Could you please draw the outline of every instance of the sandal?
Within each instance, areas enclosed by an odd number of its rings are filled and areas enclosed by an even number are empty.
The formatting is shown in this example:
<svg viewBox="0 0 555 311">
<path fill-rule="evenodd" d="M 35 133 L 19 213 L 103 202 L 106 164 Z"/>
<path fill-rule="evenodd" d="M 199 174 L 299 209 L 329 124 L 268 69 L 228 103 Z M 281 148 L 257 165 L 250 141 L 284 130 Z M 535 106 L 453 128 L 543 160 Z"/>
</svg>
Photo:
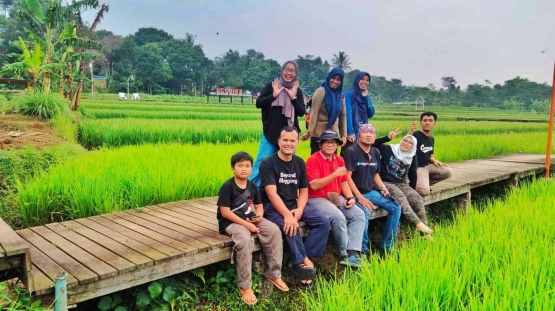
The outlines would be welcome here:
<svg viewBox="0 0 555 311">
<path fill-rule="evenodd" d="M 257 299 L 252 289 L 251 288 L 247 289 L 241 289 L 240 287 L 241 298 L 244 303 L 248 305 L 254 305 L 257 303 Z M 247 300 L 247 297 L 252 299 L 251 300 Z M 254 298 L 254 300 L 252 300 L 253 296 Z"/>
<path fill-rule="evenodd" d="M 299 288 L 303 290 L 309 290 L 313 288 L 314 286 L 314 280 L 310 280 L 313 282 L 308 283 L 304 283 L 300 282 L 299 284 Z"/>
<path fill-rule="evenodd" d="M 302 280 L 311 280 L 313 279 L 316 272 L 315 268 L 308 267 L 303 264 L 299 264 L 301 265 L 295 265 L 289 268 L 289 274 L 293 276 Z"/>
<path fill-rule="evenodd" d="M 289 287 L 287 285 L 281 278 L 273 279 L 267 278 L 267 280 L 271 282 L 274 285 L 280 290 L 285 292 L 289 291 Z"/>
</svg>

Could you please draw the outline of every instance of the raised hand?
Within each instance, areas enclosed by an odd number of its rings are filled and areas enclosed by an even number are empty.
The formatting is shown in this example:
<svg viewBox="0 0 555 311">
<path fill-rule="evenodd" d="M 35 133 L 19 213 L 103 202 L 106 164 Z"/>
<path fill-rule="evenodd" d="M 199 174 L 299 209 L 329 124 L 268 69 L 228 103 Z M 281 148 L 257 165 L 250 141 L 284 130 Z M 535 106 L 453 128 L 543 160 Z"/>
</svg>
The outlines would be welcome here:
<svg viewBox="0 0 555 311">
<path fill-rule="evenodd" d="M 297 91 L 298 91 L 299 83 L 300 82 L 296 81 L 293 83 L 293 87 L 290 89 L 285 89 L 289 95 L 291 99 L 296 99 Z"/>
<path fill-rule="evenodd" d="M 272 80 L 273 93 L 273 97 L 276 98 L 284 89 L 284 87 L 280 85 L 279 81 L 280 80 L 276 78 L 273 82 Z"/>
<path fill-rule="evenodd" d="M 396 128 L 395 130 L 389 132 L 387 136 L 391 140 L 397 136 L 401 133 L 403 132 L 398 129 L 400 128 Z"/>
</svg>

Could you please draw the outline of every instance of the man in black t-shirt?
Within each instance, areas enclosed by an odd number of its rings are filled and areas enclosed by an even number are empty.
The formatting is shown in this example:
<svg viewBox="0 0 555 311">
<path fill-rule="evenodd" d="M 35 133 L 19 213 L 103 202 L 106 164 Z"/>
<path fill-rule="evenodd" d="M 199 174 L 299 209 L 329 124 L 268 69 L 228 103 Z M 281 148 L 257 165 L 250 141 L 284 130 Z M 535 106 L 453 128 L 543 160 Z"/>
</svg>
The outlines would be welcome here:
<svg viewBox="0 0 555 311">
<path fill-rule="evenodd" d="M 436 183 L 449 178 L 452 176 L 452 170 L 449 166 L 434 158 L 434 138 L 431 134 L 431 132 L 435 126 L 437 119 L 437 115 L 432 112 L 423 112 L 420 117 L 421 129 L 420 131 L 416 131 L 412 134 L 417 140 L 417 149 L 416 154 L 418 162 L 417 179 L 416 190 L 419 194 L 424 196 L 430 194 L 430 186 Z"/>
<path fill-rule="evenodd" d="M 305 163 L 302 159 L 294 154 L 298 145 L 298 131 L 292 127 L 284 127 L 278 139 L 279 151 L 275 154 L 265 159 L 260 166 L 260 170 L 262 199 L 266 218 L 276 224 L 283 230 L 285 239 L 290 250 L 292 263 L 291 273 L 301 279 L 301 287 L 313 287 L 314 265 L 307 256 L 314 257 L 319 257 L 323 256 L 330 228 L 330 223 L 326 216 L 315 208 L 306 205 L 308 198 L 308 182 Z M 299 229 L 299 221 L 304 221 L 310 230 L 304 242 Z"/>
<path fill-rule="evenodd" d="M 380 252 L 389 252 L 397 234 L 397 230 L 401 213 L 401 209 L 400 205 L 390 198 L 389 193 L 379 175 L 380 155 L 380 151 L 372 146 L 376 138 L 376 132 L 374 126 L 368 124 L 364 124 L 359 127 L 359 138 L 356 144 L 347 149 L 344 158 L 347 171 L 349 185 L 353 193 L 357 200 L 357 206 L 363 210 L 366 216 L 366 226 L 363 238 L 362 252 L 369 253 L 368 222 L 371 216 L 371 211 L 379 207 L 383 208 L 388 211 L 386 222 L 382 236 Z"/>
</svg>

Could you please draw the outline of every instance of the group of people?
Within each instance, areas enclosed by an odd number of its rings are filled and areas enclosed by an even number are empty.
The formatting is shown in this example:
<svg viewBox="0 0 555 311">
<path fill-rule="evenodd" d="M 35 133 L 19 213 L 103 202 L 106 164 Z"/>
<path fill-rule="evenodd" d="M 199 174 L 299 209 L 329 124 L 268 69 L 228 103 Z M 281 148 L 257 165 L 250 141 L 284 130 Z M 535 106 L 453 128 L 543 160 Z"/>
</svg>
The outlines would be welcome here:
<svg viewBox="0 0 555 311">
<path fill-rule="evenodd" d="M 333 68 L 320 88 L 314 92 L 307 132 L 301 136 L 298 119 L 305 114 L 303 94 L 296 79 L 299 69 L 295 61 L 287 61 L 282 67 L 281 76 L 265 86 L 255 104 L 262 114 L 263 132 L 256 161 L 247 153 L 239 152 L 231 157 L 231 166 L 234 176 L 225 182 L 220 189 L 217 214 L 220 233 L 230 235 L 235 244 L 238 280 L 242 299 L 247 304 L 255 304 L 257 299 L 252 289 L 251 275 L 253 234 L 257 235 L 267 261 L 265 277 L 283 292 L 290 289 L 281 277 L 284 241 L 290 255 L 289 272 L 298 279 L 300 288 L 312 288 L 316 269 L 310 258 L 323 256 L 330 229 L 340 253 L 339 264 L 358 268 L 362 259 L 369 254 L 368 226 L 372 211 L 379 207 L 388 211 L 378 251 L 382 255 L 389 253 L 394 247 L 400 216 L 404 215 L 422 234 L 431 234 L 432 230 L 428 226 L 422 195 L 430 195 L 430 185 L 450 177 L 453 170 L 433 157 L 434 141 L 431 133 L 438 117 L 432 112 L 422 113 L 420 123 L 421 129 L 416 131 L 416 122 L 412 122 L 410 132 L 397 144 L 386 144 L 400 133 L 397 129 L 378 139 L 375 127 L 368 123 L 375 112 L 368 90 L 371 78 L 367 72 L 359 72 L 349 90 L 342 94 L 343 69 Z M 295 154 L 300 140 L 310 140 L 311 156 L 305 161 Z M 298 226 L 302 220 L 309 231 L 304 239 Z"/>
</svg>

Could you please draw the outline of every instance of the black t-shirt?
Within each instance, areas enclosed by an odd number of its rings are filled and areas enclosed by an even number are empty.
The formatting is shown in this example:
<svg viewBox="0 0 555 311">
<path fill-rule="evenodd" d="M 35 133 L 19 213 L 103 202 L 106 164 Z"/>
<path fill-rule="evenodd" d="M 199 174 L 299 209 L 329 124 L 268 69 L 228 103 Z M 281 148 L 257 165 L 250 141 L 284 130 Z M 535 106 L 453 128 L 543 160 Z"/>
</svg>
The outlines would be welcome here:
<svg viewBox="0 0 555 311">
<path fill-rule="evenodd" d="M 414 156 L 410 164 L 407 165 L 395 157 L 391 145 L 384 144 L 379 147 L 380 152 L 381 156 L 380 171 L 380 176 L 382 181 L 393 182 L 404 182 L 404 177 L 408 174 L 409 181 L 409 185 L 413 188 L 415 188 L 417 180 L 417 158 L 418 157 Z"/>
<path fill-rule="evenodd" d="M 373 180 L 375 176 L 379 171 L 380 167 L 379 160 L 380 162 L 380 153 L 377 148 L 371 147 L 369 153 L 366 153 L 357 143 L 347 149 L 344 159 L 347 170 L 349 170 L 353 172 L 351 177 L 357 188 L 362 194 L 370 192 L 374 186 L 374 182 Z"/>
<path fill-rule="evenodd" d="M 418 162 L 418 166 L 421 167 L 427 166 L 430 162 L 430 158 L 433 153 L 434 145 L 434 140 L 433 136 L 427 136 L 420 131 L 415 131 L 413 135 L 417 140 L 417 150 L 416 154 Z"/>
<path fill-rule="evenodd" d="M 287 208 L 291 210 L 296 208 L 296 206 L 298 195 L 298 190 L 302 188 L 308 188 L 309 184 L 306 172 L 306 166 L 304 160 L 294 154 L 291 161 L 287 162 L 280 159 L 277 153 L 263 160 L 260 166 L 261 190 L 263 203 L 271 203 L 264 188 L 266 185 L 276 185 L 278 194 Z"/>
<path fill-rule="evenodd" d="M 225 234 L 225 230 L 232 222 L 223 217 L 220 210 L 222 206 L 229 207 L 234 214 L 243 219 L 254 216 L 255 213 L 251 206 L 254 202 L 255 205 L 262 203 L 259 190 L 250 180 L 247 181 L 247 185 L 245 189 L 240 188 L 235 182 L 234 178 L 229 178 L 221 187 L 219 191 L 217 216 L 219 227 L 219 231 L 221 234 Z"/>
</svg>

